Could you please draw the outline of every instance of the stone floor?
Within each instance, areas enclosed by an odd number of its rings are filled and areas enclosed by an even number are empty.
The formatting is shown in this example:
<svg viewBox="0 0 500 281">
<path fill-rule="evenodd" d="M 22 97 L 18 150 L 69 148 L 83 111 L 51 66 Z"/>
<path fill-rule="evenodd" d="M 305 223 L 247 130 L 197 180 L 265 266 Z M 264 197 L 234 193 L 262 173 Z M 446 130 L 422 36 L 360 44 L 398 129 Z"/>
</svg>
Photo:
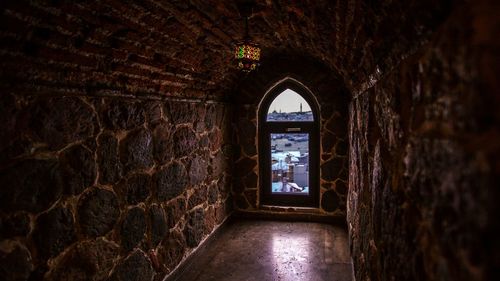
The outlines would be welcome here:
<svg viewBox="0 0 500 281">
<path fill-rule="evenodd" d="M 318 281 L 352 281 L 352 266 L 348 249 L 347 233 L 343 228 L 326 224 L 298 222 L 260 221 L 242 220 L 244 221 L 231 222 L 221 235 L 211 241 L 205 253 L 194 260 L 178 280 L 183 281 L 203 281 L 212 280 L 251 281 L 299 280 Z"/>
</svg>

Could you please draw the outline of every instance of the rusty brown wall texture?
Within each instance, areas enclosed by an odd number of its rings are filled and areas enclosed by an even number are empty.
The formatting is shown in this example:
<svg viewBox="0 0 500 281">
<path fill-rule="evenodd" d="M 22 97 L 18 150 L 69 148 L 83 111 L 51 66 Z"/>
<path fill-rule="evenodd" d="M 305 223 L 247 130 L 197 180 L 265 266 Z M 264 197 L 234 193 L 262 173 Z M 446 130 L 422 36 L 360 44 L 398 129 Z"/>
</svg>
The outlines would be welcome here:
<svg viewBox="0 0 500 281">
<path fill-rule="evenodd" d="M 230 105 L 209 94 L 217 88 L 215 75 L 195 74 L 201 61 L 184 47 L 184 55 L 168 49 L 166 41 L 176 47 L 187 32 L 180 27 L 159 31 L 155 20 L 165 21 L 166 16 L 147 17 L 148 25 L 139 22 L 133 7 L 114 0 L 106 3 L 61 1 L 2 1 L 0 7 L 0 280 L 131 280 L 160 280 L 205 239 L 231 212 L 229 160 L 225 147 L 231 142 Z M 161 14 L 162 9 L 147 6 Z"/>
<path fill-rule="evenodd" d="M 99 98 L 75 97 L 39 97 L 8 95 L 0 102 L 1 122 L 7 125 L 2 133 L 10 138 L 2 138 L 1 146 L 0 195 L 2 249 L 9 249 L 1 257 L 0 267 L 10 276 L 40 278 L 44 275 L 50 280 L 104 280 L 110 275 L 120 281 L 123 276 L 135 274 L 148 281 L 153 275 L 160 279 L 174 267 L 227 217 L 232 202 L 229 198 L 228 159 L 223 151 L 223 145 L 229 141 L 227 105 L 218 103 L 193 103 L 185 101 L 130 100 L 117 97 Z"/>
<path fill-rule="evenodd" d="M 354 260 L 356 280 L 496 280 L 494 271 L 499 262 L 498 243 L 498 199 L 498 146 L 498 112 L 500 59 L 497 15 L 490 8 L 477 3 L 458 6 L 421 50 L 406 59 L 370 88 L 357 94 L 351 102 L 349 138 L 350 148 L 348 218 L 351 251 Z"/>
</svg>

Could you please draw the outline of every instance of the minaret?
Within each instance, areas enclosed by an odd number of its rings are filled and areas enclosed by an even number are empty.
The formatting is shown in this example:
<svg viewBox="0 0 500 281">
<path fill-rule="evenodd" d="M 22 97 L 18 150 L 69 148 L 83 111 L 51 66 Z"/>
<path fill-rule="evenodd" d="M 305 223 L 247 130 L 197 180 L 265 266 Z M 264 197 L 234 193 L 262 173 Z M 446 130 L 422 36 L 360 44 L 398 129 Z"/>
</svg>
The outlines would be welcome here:
<svg viewBox="0 0 500 281">
<path fill-rule="evenodd" d="M 300 103 L 300 113 L 302 113 L 302 103 Z"/>
</svg>

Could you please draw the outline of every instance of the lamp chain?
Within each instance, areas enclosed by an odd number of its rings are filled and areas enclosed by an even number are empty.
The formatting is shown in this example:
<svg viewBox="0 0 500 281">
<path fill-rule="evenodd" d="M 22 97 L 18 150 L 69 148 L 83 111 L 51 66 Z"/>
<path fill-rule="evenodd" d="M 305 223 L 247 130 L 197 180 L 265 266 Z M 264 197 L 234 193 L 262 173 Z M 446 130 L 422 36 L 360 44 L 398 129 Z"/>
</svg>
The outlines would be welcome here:
<svg viewBox="0 0 500 281">
<path fill-rule="evenodd" d="M 250 38 L 249 35 L 248 19 L 248 16 L 246 16 L 244 17 L 245 33 L 245 37 L 244 39 L 246 40 Z"/>
</svg>

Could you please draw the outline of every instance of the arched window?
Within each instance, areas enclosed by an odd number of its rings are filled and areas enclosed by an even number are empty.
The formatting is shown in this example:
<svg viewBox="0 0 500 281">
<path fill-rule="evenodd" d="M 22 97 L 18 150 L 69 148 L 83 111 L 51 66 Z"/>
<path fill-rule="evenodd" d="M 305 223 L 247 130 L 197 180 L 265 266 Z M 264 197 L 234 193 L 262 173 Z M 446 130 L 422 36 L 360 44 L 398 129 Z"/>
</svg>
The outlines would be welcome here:
<svg viewBox="0 0 500 281">
<path fill-rule="evenodd" d="M 286 78 L 268 91 L 261 102 L 259 108 L 259 158 L 260 180 L 260 205 L 268 205 L 318 207 L 319 197 L 319 112 L 317 103 L 311 92 L 299 82 L 290 78 Z"/>
</svg>

